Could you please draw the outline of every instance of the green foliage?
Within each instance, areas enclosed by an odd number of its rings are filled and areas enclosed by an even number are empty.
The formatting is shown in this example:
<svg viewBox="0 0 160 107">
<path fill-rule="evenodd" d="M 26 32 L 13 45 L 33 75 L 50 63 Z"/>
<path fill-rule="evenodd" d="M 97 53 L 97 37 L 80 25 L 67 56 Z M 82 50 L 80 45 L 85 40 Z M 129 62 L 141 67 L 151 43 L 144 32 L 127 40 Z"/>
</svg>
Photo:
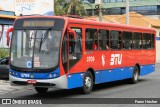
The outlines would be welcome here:
<svg viewBox="0 0 160 107">
<path fill-rule="evenodd" d="M 67 0 L 55 0 L 54 4 L 56 5 L 54 7 L 55 15 L 77 15 L 82 16 L 87 15 L 87 12 L 85 8 L 84 9 L 84 5 L 81 1 L 77 0 L 70 0 L 68 3 Z M 88 6 L 92 8 L 92 5 L 91 4 L 87 4 Z"/>
<path fill-rule="evenodd" d="M 63 0 L 54 0 L 54 9 L 55 15 L 64 15 L 65 13 L 64 9 L 63 8 Z"/>
<path fill-rule="evenodd" d="M 9 49 L 7 48 L 0 48 L 0 58 L 6 57 L 9 56 Z"/>
</svg>

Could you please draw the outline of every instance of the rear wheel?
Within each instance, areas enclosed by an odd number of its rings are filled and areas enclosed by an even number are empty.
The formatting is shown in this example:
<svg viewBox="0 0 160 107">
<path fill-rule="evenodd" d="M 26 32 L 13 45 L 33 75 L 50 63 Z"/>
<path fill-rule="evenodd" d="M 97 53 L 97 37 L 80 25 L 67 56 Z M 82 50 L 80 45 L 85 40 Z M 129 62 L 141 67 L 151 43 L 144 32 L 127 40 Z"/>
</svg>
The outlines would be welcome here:
<svg viewBox="0 0 160 107">
<path fill-rule="evenodd" d="M 136 84 L 138 82 L 139 78 L 139 70 L 137 66 L 135 66 L 133 72 L 132 78 L 131 79 L 131 83 Z"/>
<path fill-rule="evenodd" d="M 48 88 L 40 87 L 35 87 L 35 90 L 40 94 L 45 94 L 48 90 Z"/>
<path fill-rule="evenodd" d="M 92 72 L 87 71 L 84 76 L 83 83 L 83 92 L 86 94 L 88 94 L 92 91 L 93 87 L 93 77 L 91 73 Z"/>
</svg>

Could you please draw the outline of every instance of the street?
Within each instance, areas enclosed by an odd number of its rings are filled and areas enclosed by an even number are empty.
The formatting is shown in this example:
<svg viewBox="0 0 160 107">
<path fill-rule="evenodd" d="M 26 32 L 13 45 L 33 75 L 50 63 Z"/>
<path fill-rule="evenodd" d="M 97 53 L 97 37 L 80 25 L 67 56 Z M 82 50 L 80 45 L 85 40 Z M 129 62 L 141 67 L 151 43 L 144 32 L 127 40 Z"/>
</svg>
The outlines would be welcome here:
<svg viewBox="0 0 160 107">
<path fill-rule="evenodd" d="M 58 101 L 54 99 L 59 99 L 59 100 L 59 102 L 63 100 L 65 99 L 63 98 L 72 98 L 72 99 L 76 98 L 80 98 L 80 99 L 77 103 L 81 104 L 86 103 L 86 99 L 88 98 L 159 98 L 160 96 L 160 90 L 159 92 L 160 86 L 160 71 L 159 73 L 160 68 L 160 64 L 156 64 L 156 71 L 153 73 L 149 75 L 142 77 L 140 77 L 138 84 L 129 84 L 126 80 L 115 82 L 108 83 L 96 85 L 93 90 L 91 94 L 85 95 L 82 94 L 80 89 L 64 90 L 49 90 L 49 92 L 47 94 L 43 95 L 37 94 L 35 90 L 31 87 L 28 86 L 24 87 L 14 87 L 10 86 L 8 81 L 4 80 L 1 80 L 0 93 L 0 98 L 14 98 L 33 99 L 41 99 L 44 101 L 49 101 L 50 105 L 51 104 L 55 101 Z M 92 102 L 92 99 L 87 100 L 90 102 Z M 96 99 L 94 99 L 93 102 L 94 104 Z M 60 104 L 54 103 L 58 106 Z M 72 101 L 68 102 L 72 104 Z M 117 105 L 113 105 L 117 107 L 119 106 Z M 85 100 L 82 99 L 84 98 Z M 64 103 L 65 105 L 65 100 Z"/>
</svg>

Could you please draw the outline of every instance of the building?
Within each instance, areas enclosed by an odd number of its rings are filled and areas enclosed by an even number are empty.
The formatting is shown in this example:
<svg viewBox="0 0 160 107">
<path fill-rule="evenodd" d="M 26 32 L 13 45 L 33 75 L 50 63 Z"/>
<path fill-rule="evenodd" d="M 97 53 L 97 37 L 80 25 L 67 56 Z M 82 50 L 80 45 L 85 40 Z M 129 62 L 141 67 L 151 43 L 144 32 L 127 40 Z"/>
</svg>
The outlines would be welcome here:
<svg viewBox="0 0 160 107">
<path fill-rule="evenodd" d="M 129 0 L 130 10 L 130 11 L 134 11 L 140 14 L 150 16 L 148 17 L 153 17 L 159 19 L 160 19 L 160 0 Z M 124 14 L 126 10 L 125 8 L 126 4 L 125 0 L 101 0 L 102 2 L 102 14 L 105 15 L 117 15 Z M 98 0 L 95 0 L 95 2 L 92 2 L 92 8 L 87 5 L 85 5 L 86 10 L 87 8 L 88 14 L 89 15 L 98 15 L 98 11 L 99 10 L 95 9 L 95 5 L 99 4 L 98 3 Z"/>
</svg>

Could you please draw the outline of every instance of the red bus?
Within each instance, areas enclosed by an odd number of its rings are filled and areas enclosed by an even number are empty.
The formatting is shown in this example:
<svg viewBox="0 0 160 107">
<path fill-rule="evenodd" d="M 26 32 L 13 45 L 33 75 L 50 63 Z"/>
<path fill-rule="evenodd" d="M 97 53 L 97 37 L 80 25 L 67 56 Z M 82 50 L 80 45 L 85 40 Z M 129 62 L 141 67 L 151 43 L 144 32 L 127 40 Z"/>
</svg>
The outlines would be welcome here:
<svg viewBox="0 0 160 107">
<path fill-rule="evenodd" d="M 98 84 L 106 82 L 128 79 L 133 83 L 138 83 L 139 76 L 143 76 L 154 72 L 155 68 L 155 36 L 156 32 L 154 29 L 131 26 L 109 23 L 74 18 L 55 16 L 29 16 L 27 17 L 16 18 L 13 28 L 13 33 L 11 41 L 10 58 L 10 73 L 9 77 L 10 79 L 11 85 L 33 85 L 38 93 L 43 93 L 47 92 L 48 88 L 53 88 L 70 89 L 74 88 L 81 87 L 84 93 L 87 94 L 91 92 L 94 84 Z"/>
</svg>

